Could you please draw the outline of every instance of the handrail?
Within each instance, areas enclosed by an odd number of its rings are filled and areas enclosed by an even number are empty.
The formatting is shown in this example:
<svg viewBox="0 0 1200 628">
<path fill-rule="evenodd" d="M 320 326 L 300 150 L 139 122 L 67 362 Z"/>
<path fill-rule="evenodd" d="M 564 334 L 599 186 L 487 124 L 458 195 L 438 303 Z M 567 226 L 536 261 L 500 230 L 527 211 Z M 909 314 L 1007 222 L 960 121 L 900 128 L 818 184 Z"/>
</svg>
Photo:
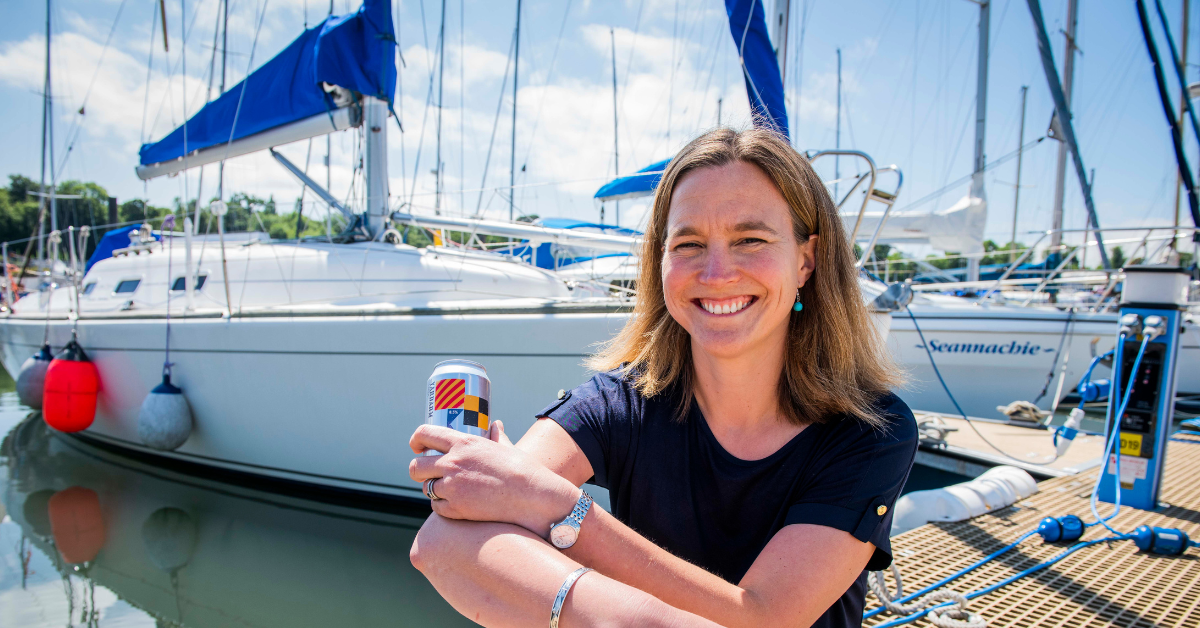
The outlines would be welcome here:
<svg viewBox="0 0 1200 628">
<path fill-rule="evenodd" d="M 1002 275 L 996 281 L 980 299 L 985 300 L 997 291 L 1002 281 L 1008 278 L 1016 268 L 1017 268 L 1032 254 L 1036 247 L 1046 236 L 1050 235 L 1050 231 L 1042 234 L 1034 244 L 1028 247 L 1024 253 L 1016 260 L 1012 262 Z"/>
<path fill-rule="evenodd" d="M 1022 306 L 1028 306 L 1032 301 L 1035 295 L 1041 292 L 1053 277 L 1064 269 L 1069 262 L 1081 251 L 1083 247 L 1077 247 L 1071 251 L 1055 269 L 1043 279 L 1031 293 L 1029 297 L 1022 304 Z"/>
<path fill-rule="evenodd" d="M 850 242 L 854 242 L 862 221 L 868 203 L 873 196 L 877 177 L 877 169 L 873 159 L 866 153 L 862 151 L 843 149 L 825 150 L 806 154 L 810 164 L 823 157 L 832 156 L 852 156 L 859 157 L 866 161 L 869 167 L 870 181 L 856 220 L 855 226 L 850 235 Z M 841 207 L 862 181 L 861 177 L 837 206 L 840 211 Z"/>
<path fill-rule="evenodd" d="M 885 205 L 885 209 L 870 239 L 857 263 L 856 268 L 861 269 L 867 261 L 873 257 L 874 247 L 884 226 L 888 219 L 898 197 L 903 184 L 903 174 L 897 165 L 893 164 L 880 169 L 879 172 L 894 171 L 897 175 L 898 180 L 895 190 L 890 193 L 885 193 L 879 190 L 873 190 L 868 196 Z M 862 213 L 860 212 L 859 220 L 861 221 Z"/>
</svg>

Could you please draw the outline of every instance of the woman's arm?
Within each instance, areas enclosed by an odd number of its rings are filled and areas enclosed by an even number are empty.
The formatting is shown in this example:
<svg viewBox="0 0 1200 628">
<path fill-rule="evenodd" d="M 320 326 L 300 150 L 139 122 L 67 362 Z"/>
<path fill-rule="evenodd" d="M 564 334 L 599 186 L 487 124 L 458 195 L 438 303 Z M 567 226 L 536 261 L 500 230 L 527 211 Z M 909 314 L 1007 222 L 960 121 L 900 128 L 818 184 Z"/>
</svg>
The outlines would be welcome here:
<svg viewBox="0 0 1200 628">
<path fill-rule="evenodd" d="M 736 586 L 661 549 L 600 508 L 593 508 L 585 519 L 577 543 L 563 552 L 566 556 L 626 584 L 649 593 L 671 605 L 706 617 L 726 626 L 808 626 L 825 612 L 853 583 L 865 567 L 874 550 L 873 544 L 860 542 L 848 533 L 820 525 L 788 525 L 775 535 Z M 568 433 L 553 420 L 538 420 L 516 446 L 577 486 L 591 478 L 592 471 L 586 457 Z"/>
<path fill-rule="evenodd" d="M 481 625 L 497 627 L 536 626 L 548 623 L 552 604 L 562 583 L 580 565 L 523 528 L 511 524 L 450 520 L 433 513 L 419 532 L 410 553 L 412 562 L 456 610 Z M 713 628 L 716 624 L 690 613 L 674 608 L 644 592 L 611 579 L 597 571 L 585 573 L 573 586 L 562 608 L 559 625 L 565 628 L 580 626 L 638 626 L 672 628 Z"/>
<path fill-rule="evenodd" d="M 670 605 L 728 626 L 808 626 L 850 587 L 866 565 L 874 548 L 844 532 L 819 525 L 789 525 L 775 535 L 737 586 L 666 552 L 596 506 L 586 516 L 577 543 L 561 555 Z M 571 510 L 579 493 L 577 486 L 591 477 L 591 466 L 568 434 L 553 421 L 538 421 L 514 452 L 501 444 L 439 430 L 419 430 L 413 437 L 414 450 L 435 449 L 451 452 L 445 457 L 418 459 L 409 470 L 416 481 L 439 476 L 436 492 L 447 500 L 434 502 L 435 511 L 452 518 L 516 523 L 544 538 L 551 523 L 561 520 Z M 434 547 L 449 584 L 456 574 L 478 573 L 501 590 L 522 589 L 527 575 L 520 568 L 528 559 L 515 547 L 507 544 L 498 568 L 482 569 L 479 555 L 446 552 L 438 542 Z M 483 600 L 468 598 L 452 603 L 469 618 L 482 611 Z M 559 552 L 541 541 L 544 550 Z M 436 575 L 427 574 L 437 587 Z M 565 479 L 547 471 L 562 473 Z"/>
</svg>

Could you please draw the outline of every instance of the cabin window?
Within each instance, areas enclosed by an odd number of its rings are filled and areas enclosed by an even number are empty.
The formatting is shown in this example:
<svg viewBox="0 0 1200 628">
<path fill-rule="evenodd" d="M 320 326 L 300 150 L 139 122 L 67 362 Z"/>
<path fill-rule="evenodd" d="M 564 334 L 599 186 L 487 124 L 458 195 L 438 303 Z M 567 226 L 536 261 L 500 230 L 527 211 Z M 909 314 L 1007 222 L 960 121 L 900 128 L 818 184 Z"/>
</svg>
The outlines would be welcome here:
<svg viewBox="0 0 1200 628">
<path fill-rule="evenodd" d="M 185 277 L 180 277 L 176 278 L 172 285 L 171 291 L 182 291 L 186 290 Z M 203 274 L 198 276 L 194 289 L 198 291 L 202 289 L 208 276 Z"/>
<path fill-rule="evenodd" d="M 113 292 L 119 294 L 124 293 L 131 293 L 135 292 L 140 284 L 140 279 L 134 279 L 132 280 L 126 280 L 120 281 Z"/>
<path fill-rule="evenodd" d="M 97 284 L 98 283 L 94 281 L 86 284 L 83 289 L 82 292 L 83 295 L 89 295 L 93 291 Z"/>
</svg>

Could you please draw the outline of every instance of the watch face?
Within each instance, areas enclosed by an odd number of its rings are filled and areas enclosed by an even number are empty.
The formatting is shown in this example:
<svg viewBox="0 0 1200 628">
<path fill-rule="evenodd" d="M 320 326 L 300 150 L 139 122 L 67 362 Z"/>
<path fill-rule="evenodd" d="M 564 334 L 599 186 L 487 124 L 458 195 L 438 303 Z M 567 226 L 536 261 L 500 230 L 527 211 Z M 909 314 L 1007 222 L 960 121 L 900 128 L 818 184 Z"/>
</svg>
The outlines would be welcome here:
<svg viewBox="0 0 1200 628">
<path fill-rule="evenodd" d="M 570 525 L 560 524 L 553 528 L 550 535 L 552 543 L 558 548 L 563 549 L 571 547 L 576 542 L 578 531 Z"/>
</svg>

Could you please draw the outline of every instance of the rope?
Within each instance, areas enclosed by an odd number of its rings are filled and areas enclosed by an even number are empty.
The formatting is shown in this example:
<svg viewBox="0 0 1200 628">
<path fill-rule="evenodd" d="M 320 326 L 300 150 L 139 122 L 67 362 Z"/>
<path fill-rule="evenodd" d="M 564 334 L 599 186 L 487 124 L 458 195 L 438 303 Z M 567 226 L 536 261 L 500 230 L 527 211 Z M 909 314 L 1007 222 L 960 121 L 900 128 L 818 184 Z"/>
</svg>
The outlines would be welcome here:
<svg viewBox="0 0 1200 628">
<path fill-rule="evenodd" d="M 910 594 L 904 595 L 902 591 L 902 584 L 897 567 L 893 564 L 893 574 L 898 584 L 898 590 L 895 597 L 891 598 L 892 602 L 899 604 L 910 601 L 944 586 L 1006 553 L 1037 533 L 1036 531 L 1031 531 L 1022 535 L 1008 545 L 992 553 L 969 566 L 962 569 L 936 582 Z M 864 620 L 872 617 L 891 609 L 886 607 L 879 607 L 864 613 Z M 882 572 L 873 572 L 877 577 L 882 578 Z"/>
<path fill-rule="evenodd" d="M 1004 456 L 1025 465 L 1025 461 L 1010 454 L 999 448 L 980 432 L 968 415 L 964 412 L 941 375 L 928 344 L 909 306 L 904 306 L 920 338 L 922 345 L 926 352 L 932 367 L 943 389 L 960 415 L 980 438 L 993 449 Z"/>
<path fill-rule="evenodd" d="M 165 355 L 163 367 L 163 375 L 168 378 L 171 372 L 170 351 L 170 322 L 171 294 L 173 286 L 172 275 L 174 229 L 176 219 L 175 214 L 168 214 L 162 221 L 160 228 L 164 238 L 168 238 L 168 254 L 167 295 L 165 311 Z M 185 289 L 188 280 L 185 276 Z M 190 272 L 190 269 L 185 269 L 185 272 Z"/>
<path fill-rule="evenodd" d="M 894 597 L 888 589 L 881 571 L 871 572 L 868 582 L 871 591 L 883 604 L 887 611 L 899 615 L 910 615 L 932 607 L 927 612 L 929 621 L 940 628 L 986 628 L 988 624 L 980 615 L 967 610 L 967 599 L 963 594 L 950 590 L 943 590 L 930 593 L 910 604 L 902 604 L 895 601 L 903 595 L 903 585 L 898 567 L 893 563 L 890 568 L 898 586 Z M 949 605 L 937 606 L 949 601 Z"/>
<path fill-rule="evenodd" d="M 1054 378 L 1055 372 L 1058 368 L 1059 361 L 1066 338 L 1072 328 L 1075 308 L 1073 307 L 1068 310 L 1068 315 L 1056 352 L 1055 359 L 1052 364 L 1044 385 L 1038 396 L 1032 403 L 1036 405 L 1046 394 Z M 1064 360 L 1063 367 L 1064 372 L 1069 360 L 1069 351 L 1068 354 L 1068 360 Z M 1054 403 L 1057 404 L 1057 396 Z"/>
<path fill-rule="evenodd" d="M 49 264 L 48 262 L 50 280 L 46 305 L 46 319 L 45 323 L 43 345 L 49 345 L 49 339 L 51 308 L 55 284 L 53 280 L 53 272 L 54 262 L 58 259 L 59 246 L 61 242 L 61 232 L 57 230 L 50 232 L 47 237 L 49 258 Z"/>
</svg>

